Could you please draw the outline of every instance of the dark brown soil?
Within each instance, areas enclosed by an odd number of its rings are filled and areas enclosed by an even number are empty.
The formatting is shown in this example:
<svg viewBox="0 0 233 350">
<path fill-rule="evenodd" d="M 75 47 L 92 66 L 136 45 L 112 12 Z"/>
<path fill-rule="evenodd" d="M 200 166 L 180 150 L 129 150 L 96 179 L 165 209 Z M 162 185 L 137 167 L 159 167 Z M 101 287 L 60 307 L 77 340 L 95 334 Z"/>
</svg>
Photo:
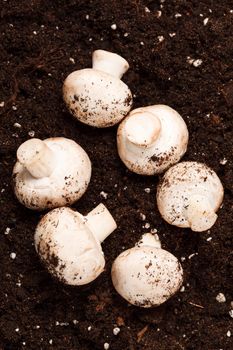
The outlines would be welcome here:
<svg viewBox="0 0 233 350">
<path fill-rule="evenodd" d="M 210 0 L 166 0 L 160 8 L 159 1 L 127 0 L 118 1 L 98 0 L 66 0 L 56 1 L 34 0 L 0 0 L 0 103 L 4 100 L 5 106 L 0 108 L 1 127 L 0 134 L 1 177 L 0 200 L 1 205 L 0 264 L 0 349 L 9 350 L 27 349 L 32 350 L 63 349 L 67 350 L 104 349 L 104 343 L 110 343 L 110 349 L 186 350 L 229 350 L 233 348 L 233 323 L 229 313 L 231 308 L 233 272 L 232 205 L 233 181 L 232 155 L 233 143 L 232 127 L 233 123 L 233 71 L 232 67 L 233 47 L 233 0 L 214 1 Z M 134 107 L 160 103 L 164 103 L 174 108 L 184 117 L 190 132 L 189 149 L 184 159 L 205 162 L 219 174 L 225 188 L 225 197 L 216 225 L 208 232 L 200 234 L 170 226 L 162 220 L 156 208 L 155 197 L 158 178 L 138 176 L 127 171 L 116 153 L 116 127 L 98 130 L 82 125 L 73 119 L 64 106 L 61 93 L 63 80 L 73 70 L 90 67 L 92 50 L 103 48 L 120 54 L 128 60 L 131 68 L 123 78 L 134 94 Z M 88 191 L 74 207 L 84 214 L 102 201 L 106 204 L 118 223 L 118 228 L 106 241 L 103 246 L 106 257 L 106 271 L 91 285 L 84 288 L 74 288 L 62 285 L 52 279 L 40 263 L 33 245 L 34 230 L 41 214 L 30 211 L 20 205 L 14 197 L 11 185 L 11 174 L 17 147 L 28 138 L 29 131 L 35 131 L 35 137 L 65 136 L 79 142 L 89 154 L 93 165 L 93 175 Z M 142 234 L 149 230 L 143 227 L 147 222 L 157 229 L 164 248 L 183 260 L 182 265 L 185 272 L 185 289 L 159 308 L 146 310 L 131 306 L 118 296 L 111 283 L 110 274 L 111 265 L 115 257 L 126 248 L 132 247 Z M 226 303 L 218 303 L 215 298 L 219 292 L 225 293 Z M 193 67 L 188 58 L 204 60 L 199 67 Z M 113 336 L 113 329 L 118 324 L 121 332 Z M 105 201 L 101 196 L 101 190 L 109 195 Z M 146 214 L 146 222 L 142 221 L 140 213 Z M 13 252 L 17 254 L 14 260 L 9 256 Z M 164 40 L 159 43 L 158 36 L 164 36 Z M 209 18 L 208 24 L 203 24 L 204 18 Z M 117 30 L 110 29 L 115 22 Z M 151 188 L 150 193 L 145 192 L 144 188 Z M 21 128 L 16 128 L 15 123 L 21 124 Z M 11 232 L 3 234 L 8 227 Z M 146 13 L 145 6 L 151 11 Z"/>
</svg>

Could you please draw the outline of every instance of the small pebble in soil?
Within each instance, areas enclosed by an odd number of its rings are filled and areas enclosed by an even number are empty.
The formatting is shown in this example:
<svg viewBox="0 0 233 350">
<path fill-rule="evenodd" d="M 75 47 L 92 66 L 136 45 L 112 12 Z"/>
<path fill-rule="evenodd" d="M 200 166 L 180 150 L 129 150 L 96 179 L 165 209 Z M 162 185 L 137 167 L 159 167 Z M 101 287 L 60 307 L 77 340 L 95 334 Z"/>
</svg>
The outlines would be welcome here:
<svg viewBox="0 0 233 350">
<path fill-rule="evenodd" d="M 3 100 L 1 103 L 0 101 L 0 107 L 4 107 L 5 103 Z"/>
<path fill-rule="evenodd" d="M 13 105 L 12 108 L 12 110 L 16 111 L 17 110 L 17 106 Z"/>
<path fill-rule="evenodd" d="M 35 131 L 32 130 L 28 132 L 28 134 L 30 137 L 34 137 L 35 135 Z"/>
<path fill-rule="evenodd" d="M 85 16 L 86 20 L 89 20 L 89 15 L 88 14 Z"/>
<path fill-rule="evenodd" d="M 143 190 L 147 193 L 150 193 L 151 191 L 151 189 L 150 188 L 146 188 Z"/>
<path fill-rule="evenodd" d="M 183 262 L 187 259 L 185 257 L 181 257 L 181 261 Z"/>
<path fill-rule="evenodd" d="M 173 16 L 176 18 L 182 17 L 183 16 L 179 13 L 177 13 Z"/>
<path fill-rule="evenodd" d="M 231 337 L 231 332 L 232 331 L 228 330 L 226 335 L 228 336 L 226 337 Z"/>
<path fill-rule="evenodd" d="M 169 33 L 169 35 L 171 38 L 177 35 L 176 34 L 175 32 L 171 32 L 173 33 Z"/>
<path fill-rule="evenodd" d="M 116 30 L 117 29 L 117 25 L 116 24 L 112 24 L 111 27 L 112 30 Z"/>
<path fill-rule="evenodd" d="M 49 341 L 50 346 L 51 345 L 53 344 L 53 340 L 51 338 Z"/>
<path fill-rule="evenodd" d="M 164 36 L 161 35 L 157 37 L 159 41 L 160 42 L 164 41 Z"/>
<path fill-rule="evenodd" d="M 145 223 L 144 227 L 145 229 L 149 229 L 150 227 L 150 223 Z"/>
<path fill-rule="evenodd" d="M 220 292 L 221 293 L 218 293 L 217 297 L 216 295 L 216 300 L 220 303 L 225 303 L 226 302 L 226 298 L 224 294 Z"/>
<path fill-rule="evenodd" d="M 180 292 L 184 292 L 185 290 L 185 286 L 182 286 L 180 290 Z"/>
<path fill-rule="evenodd" d="M 80 322 L 78 320 L 74 319 L 73 322 L 74 325 L 76 325 Z"/>
<path fill-rule="evenodd" d="M 193 61 L 193 66 L 195 67 L 199 67 L 203 62 L 201 59 L 197 59 Z"/>
<path fill-rule="evenodd" d="M 10 257 L 13 261 L 16 257 L 16 253 L 12 252 L 11 254 L 10 252 Z"/>
<path fill-rule="evenodd" d="M 150 234 L 156 234 L 157 233 L 157 229 L 155 228 L 151 228 L 150 232 L 152 233 Z M 157 234 L 156 236 L 158 236 Z"/>
<path fill-rule="evenodd" d="M 140 217 L 142 221 L 145 221 L 146 219 L 146 215 L 142 213 L 140 213 Z"/>
<path fill-rule="evenodd" d="M 151 12 L 148 7 L 145 7 L 145 11 L 146 13 L 150 13 Z"/>
<path fill-rule="evenodd" d="M 140 43 L 141 46 L 144 46 L 144 42 L 142 40 Z"/>
<path fill-rule="evenodd" d="M 225 157 L 224 158 L 219 161 L 219 162 L 221 165 L 225 165 L 228 161 Z"/>
<path fill-rule="evenodd" d="M 109 343 L 104 343 L 104 349 L 107 350 L 110 348 L 110 347 Z"/>
<path fill-rule="evenodd" d="M 19 332 L 19 328 L 17 328 L 16 327 L 15 332 Z"/>
<path fill-rule="evenodd" d="M 127 33 L 124 33 L 124 37 L 128 37 L 129 33 L 125 32 Z"/>
<path fill-rule="evenodd" d="M 16 128 L 21 128 L 22 127 L 21 124 L 20 124 L 16 122 L 16 124 L 15 122 L 13 126 Z"/>
<path fill-rule="evenodd" d="M 233 318 L 233 310 L 232 308 L 229 312 L 230 317 Z"/>
<path fill-rule="evenodd" d="M 113 333 L 115 336 L 119 334 L 120 332 L 120 328 L 119 327 L 115 327 L 113 330 Z"/>
<path fill-rule="evenodd" d="M 162 14 L 162 11 L 157 11 L 156 16 L 158 18 L 160 18 Z"/>
<path fill-rule="evenodd" d="M 88 326 L 87 330 L 90 331 L 91 331 L 92 327 L 90 326 Z"/>
<path fill-rule="evenodd" d="M 100 195 L 103 199 L 107 199 L 108 195 L 109 194 L 103 191 L 102 192 L 101 190 Z"/>
<path fill-rule="evenodd" d="M 206 26 L 209 20 L 209 18 L 205 18 L 203 21 L 204 26 Z"/>
<path fill-rule="evenodd" d="M 205 240 L 207 241 L 211 241 L 212 239 L 212 237 L 209 237 Z"/>
<path fill-rule="evenodd" d="M 9 234 L 11 229 L 10 229 L 8 226 L 5 230 L 4 234 L 7 235 Z"/>
<path fill-rule="evenodd" d="M 71 63 L 75 64 L 75 62 L 74 58 L 70 57 L 69 60 Z"/>
</svg>

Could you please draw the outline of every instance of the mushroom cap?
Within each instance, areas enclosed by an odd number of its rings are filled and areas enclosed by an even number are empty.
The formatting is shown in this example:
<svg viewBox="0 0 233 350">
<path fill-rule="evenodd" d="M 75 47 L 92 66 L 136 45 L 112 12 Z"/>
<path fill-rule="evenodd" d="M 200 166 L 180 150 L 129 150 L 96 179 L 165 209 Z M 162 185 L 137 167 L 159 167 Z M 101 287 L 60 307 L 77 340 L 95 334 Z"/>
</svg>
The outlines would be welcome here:
<svg viewBox="0 0 233 350">
<path fill-rule="evenodd" d="M 93 69 L 84 69 L 73 72 L 69 75 L 64 82 L 63 89 L 63 97 L 66 104 L 71 113 L 80 121 L 91 126 L 102 128 L 114 125 L 121 121 L 130 111 L 132 103 L 132 95 L 127 85 L 118 78 L 104 72 Z"/>
<path fill-rule="evenodd" d="M 95 238 L 85 223 L 85 219 L 81 214 L 66 207 L 58 208 L 51 211 L 44 216 L 39 223 L 36 229 L 35 236 L 35 248 L 41 259 L 51 274 L 65 284 L 74 285 L 83 285 L 89 283 L 97 278 L 104 269 L 105 261 L 100 243 Z"/>
<path fill-rule="evenodd" d="M 83 195 L 87 188 L 91 177 L 91 163 L 87 154 L 82 147 L 72 140 L 61 137 L 45 139 L 45 144 L 53 151 L 53 155 L 56 159 L 55 163 L 56 165 L 53 171 L 49 177 L 37 178 L 33 177 L 26 168 L 18 160 L 16 163 L 13 170 L 13 177 L 15 194 L 19 201 L 28 208 L 35 210 L 41 210 L 63 206 L 72 204 L 76 201 Z"/>
<path fill-rule="evenodd" d="M 146 308 L 158 306 L 163 303 L 179 290 L 183 280 L 183 270 L 177 258 L 165 250 L 159 248 L 148 246 L 143 246 L 139 247 L 135 247 L 122 252 L 115 260 L 112 267 L 112 281 L 115 288 L 120 295 L 130 303 L 134 305 Z"/>
<path fill-rule="evenodd" d="M 186 215 L 185 212 L 190 204 L 190 198 L 194 198 L 197 197 L 205 199 L 206 198 L 213 211 L 216 212 L 222 203 L 224 192 L 223 187 L 220 180 L 215 172 L 207 166 L 205 164 L 191 161 L 182 162 L 171 167 L 165 174 L 160 184 L 157 189 L 157 205 L 160 213 L 164 219 L 166 221 L 170 224 L 180 227 L 191 227 Z M 203 231 L 207 228 L 202 229 L 195 231 Z M 213 225 L 217 217 L 216 215 L 214 222 L 212 223 Z"/>
<path fill-rule="evenodd" d="M 138 174 L 145 175 L 152 175 L 160 173 L 179 161 L 186 151 L 188 142 L 188 129 L 182 117 L 173 109 L 165 105 L 154 105 L 152 106 L 142 107 L 131 111 L 129 115 L 122 121 L 118 128 L 117 139 L 118 152 L 121 159 L 128 169 Z M 145 137 L 145 142 L 141 141 L 136 144 L 132 142 L 132 135 L 129 130 L 131 129 L 135 140 L 135 133 L 137 138 L 143 140 L 143 134 Z M 148 123 L 142 123 L 143 116 L 148 119 Z M 151 116 L 154 116 L 154 126 L 153 128 Z M 135 121 L 135 127 L 132 126 Z M 151 143 L 147 141 L 151 139 Z"/>
</svg>

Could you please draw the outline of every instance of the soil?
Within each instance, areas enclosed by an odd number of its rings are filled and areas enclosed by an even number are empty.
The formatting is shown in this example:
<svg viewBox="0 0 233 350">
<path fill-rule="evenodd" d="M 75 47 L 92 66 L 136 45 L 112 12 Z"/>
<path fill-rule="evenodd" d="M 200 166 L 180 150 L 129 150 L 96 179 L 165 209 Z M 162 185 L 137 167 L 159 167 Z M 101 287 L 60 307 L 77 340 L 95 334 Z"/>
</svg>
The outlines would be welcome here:
<svg viewBox="0 0 233 350">
<path fill-rule="evenodd" d="M 233 169 L 232 165 L 233 85 L 232 59 L 233 55 L 233 4 L 231 0 L 215 1 L 178 0 L 162 1 L 124 0 L 120 1 L 94 0 L 66 0 L 56 1 L 34 0 L 2 0 L 0 7 L 0 100 L 1 128 L 0 132 L 1 180 L 0 197 L 1 209 L 0 260 L 1 280 L 0 303 L 0 349 L 9 350 L 65 349 L 70 350 L 105 349 L 109 343 L 109 349 L 186 350 L 229 350 L 233 348 L 233 323 L 229 312 L 232 308 L 233 253 L 232 220 Z M 216 223 L 211 230 L 200 234 L 170 226 L 163 221 L 156 208 L 155 195 L 159 177 L 144 177 L 129 172 L 118 158 L 116 147 L 116 127 L 97 129 L 86 126 L 73 119 L 65 107 L 61 95 L 62 84 L 66 76 L 73 71 L 91 66 L 91 53 L 98 48 L 106 49 L 120 54 L 129 61 L 130 69 L 123 78 L 134 94 L 134 107 L 163 103 L 175 108 L 185 119 L 190 133 L 189 147 L 184 159 L 204 162 L 217 172 L 225 188 L 225 198 Z M 106 260 L 106 271 L 92 284 L 82 288 L 65 286 L 53 280 L 41 264 L 35 251 L 33 241 L 34 230 L 42 214 L 28 210 L 19 204 L 14 195 L 11 184 L 11 175 L 18 145 L 34 135 L 39 138 L 62 136 L 76 140 L 89 154 L 93 167 L 92 179 L 87 192 L 73 207 L 85 214 L 100 202 L 104 202 L 118 223 L 118 228 L 103 244 Z M 111 283 L 110 270 L 115 257 L 126 248 L 132 247 L 141 235 L 151 229 L 157 229 L 164 248 L 171 252 L 181 260 L 185 275 L 183 291 L 158 308 L 145 310 L 127 304 L 115 291 Z M 215 298 L 221 291 L 227 300 L 220 304 Z M 117 325 L 121 332 L 114 336 L 113 330 Z M 105 200 L 101 194 L 102 190 L 108 194 Z M 116 31 L 110 27 L 116 23 Z M 147 216 L 143 222 L 141 213 Z"/>
</svg>

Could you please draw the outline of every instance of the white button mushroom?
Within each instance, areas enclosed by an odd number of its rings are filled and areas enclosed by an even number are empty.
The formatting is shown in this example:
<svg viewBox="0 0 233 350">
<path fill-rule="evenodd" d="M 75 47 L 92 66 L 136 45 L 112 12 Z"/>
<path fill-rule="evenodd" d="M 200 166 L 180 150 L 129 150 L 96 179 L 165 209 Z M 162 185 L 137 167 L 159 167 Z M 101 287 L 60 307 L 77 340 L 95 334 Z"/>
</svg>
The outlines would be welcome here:
<svg viewBox="0 0 233 350">
<path fill-rule="evenodd" d="M 71 204 L 78 200 L 85 192 L 89 183 L 91 175 L 91 163 L 88 156 L 81 146 L 69 139 L 60 137 L 56 138 L 50 138 L 43 141 L 39 139 L 31 139 L 21 144 L 17 151 L 17 161 L 13 170 L 14 187 L 15 193 L 19 201 L 28 208 L 36 210 L 43 210 L 49 208 L 53 208 Z"/>
<path fill-rule="evenodd" d="M 44 216 L 39 223 L 36 229 L 35 236 L 35 247 L 41 259 L 51 274 L 65 284 L 74 285 L 82 285 L 87 284 L 93 281 L 103 272 L 105 264 L 104 256 L 101 247 L 101 242 L 116 229 L 116 224 L 112 216 L 104 205 L 100 204 L 86 216 L 84 216 L 77 212 L 67 207 L 57 208 L 51 211 Z"/>
<path fill-rule="evenodd" d="M 123 120 L 118 129 L 117 140 L 118 152 L 121 159 L 130 170 L 138 174 L 147 175 L 151 175 L 163 172 L 172 165 L 179 161 L 186 151 L 188 140 L 188 132 L 186 124 L 180 115 L 173 109 L 165 105 L 155 105 L 151 106 L 139 108 L 134 110 Z"/>
<path fill-rule="evenodd" d="M 63 97 L 66 104 L 71 113 L 80 121 L 86 124 L 96 127 L 108 127 L 118 123 L 129 113 L 132 103 L 132 95 L 127 85 L 121 81 L 122 75 L 128 70 L 129 66 L 127 61 L 117 54 L 102 50 L 96 50 L 93 54 L 93 69 L 84 69 L 72 72 L 66 79 L 63 86 Z"/>
<path fill-rule="evenodd" d="M 201 232 L 210 229 L 214 224 L 217 218 L 216 212 L 222 203 L 224 191 L 221 183 L 216 173 L 204 164 L 190 161 L 191 162 L 183 162 L 176 165 L 169 169 L 165 174 L 157 190 L 157 202 L 158 208 L 162 216 L 169 224 L 184 228 L 189 227 L 194 231 Z"/>
<path fill-rule="evenodd" d="M 177 258 L 167 251 L 162 249 L 161 248 L 160 243 L 152 234 L 148 233 L 143 236 L 141 241 L 136 246 L 121 253 L 114 262 L 112 268 L 112 282 L 117 292 L 130 303 L 134 305 L 146 308 L 158 306 L 163 303 L 178 291 L 182 284 L 183 280 L 183 270 Z"/>
</svg>

